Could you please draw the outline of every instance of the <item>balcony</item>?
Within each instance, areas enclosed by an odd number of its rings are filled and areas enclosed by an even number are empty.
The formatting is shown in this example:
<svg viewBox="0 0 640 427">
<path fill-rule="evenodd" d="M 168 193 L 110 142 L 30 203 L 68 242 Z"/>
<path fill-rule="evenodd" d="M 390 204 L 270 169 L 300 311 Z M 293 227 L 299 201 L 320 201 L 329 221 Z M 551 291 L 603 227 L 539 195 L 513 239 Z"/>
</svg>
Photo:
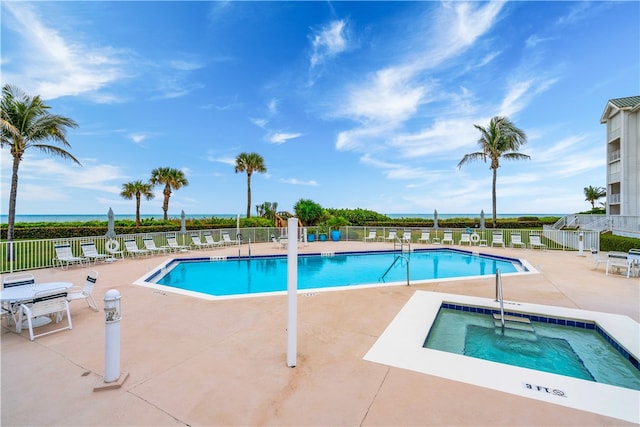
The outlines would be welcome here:
<svg viewBox="0 0 640 427">
<path fill-rule="evenodd" d="M 611 194 L 607 195 L 607 201 L 610 205 L 613 204 L 619 204 L 620 202 L 620 193 L 614 193 L 616 194 Z"/>
</svg>

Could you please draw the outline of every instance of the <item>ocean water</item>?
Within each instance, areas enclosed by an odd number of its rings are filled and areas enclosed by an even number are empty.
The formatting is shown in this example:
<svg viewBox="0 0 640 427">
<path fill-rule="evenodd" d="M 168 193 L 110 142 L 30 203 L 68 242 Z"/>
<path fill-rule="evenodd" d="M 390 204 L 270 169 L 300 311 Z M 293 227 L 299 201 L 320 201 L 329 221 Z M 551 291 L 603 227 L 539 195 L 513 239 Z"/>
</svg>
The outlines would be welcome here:
<svg viewBox="0 0 640 427">
<path fill-rule="evenodd" d="M 107 221 L 107 213 L 103 214 L 28 214 L 16 215 L 16 223 L 23 222 L 29 223 L 38 222 L 75 222 L 98 221 Z M 385 215 L 391 218 L 411 218 L 434 219 L 433 213 L 394 213 Z M 551 216 L 562 217 L 566 214 L 533 213 L 535 214 L 523 213 L 513 213 L 509 214 L 497 214 L 496 218 L 514 218 L 526 216 L 546 217 Z M 480 213 L 438 213 L 438 219 L 457 218 L 480 218 Z M 185 214 L 186 219 L 198 219 L 215 217 L 218 218 L 237 218 L 237 214 Z M 147 219 L 162 219 L 164 214 L 160 213 L 156 215 L 151 215 L 145 214 L 140 216 L 142 220 Z M 135 215 L 121 215 L 115 214 L 115 220 L 122 220 L 124 219 L 135 220 Z M 0 217 L 0 224 L 8 224 L 8 215 L 2 214 Z M 180 219 L 180 214 L 170 215 L 170 219 Z M 491 213 L 485 213 L 485 220 L 491 220 Z M 240 217 L 243 218 L 246 216 L 241 214 Z"/>
</svg>

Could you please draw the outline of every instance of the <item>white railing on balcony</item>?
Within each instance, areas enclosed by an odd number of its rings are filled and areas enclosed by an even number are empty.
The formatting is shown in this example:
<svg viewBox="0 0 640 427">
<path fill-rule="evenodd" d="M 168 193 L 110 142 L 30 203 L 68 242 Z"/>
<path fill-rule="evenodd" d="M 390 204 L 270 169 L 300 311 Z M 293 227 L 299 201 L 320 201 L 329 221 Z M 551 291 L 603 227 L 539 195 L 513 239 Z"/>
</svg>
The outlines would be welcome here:
<svg viewBox="0 0 640 427">
<path fill-rule="evenodd" d="M 621 173 L 619 172 L 609 173 L 608 184 L 616 183 L 620 182 L 621 178 Z"/>
<path fill-rule="evenodd" d="M 609 194 L 607 197 L 607 202 L 610 204 L 619 204 L 620 202 L 620 193 L 617 193 L 613 194 Z"/>
<path fill-rule="evenodd" d="M 621 155 L 620 150 L 614 150 L 616 151 L 612 151 L 609 155 L 609 162 L 612 162 L 620 160 Z"/>
<path fill-rule="evenodd" d="M 82 255 L 80 244 L 87 241 L 95 242 L 99 253 L 106 253 L 105 246 L 108 239 L 104 236 L 93 236 L 63 239 L 19 240 L 13 241 L 14 262 L 9 262 L 7 254 L 7 241 L 0 242 L 0 273 L 53 267 L 55 255 L 54 245 L 63 242 L 71 243 L 73 253 L 78 256 Z M 478 234 L 478 243 L 486 241 L 487 246 L 492 246 L 493 231 L 502 231 L 504 246 L 510 246 L 512 233 L 519 233 L 524 244 L 528 247 L 530 234 L 541 234 L 541 240 L 550 250 L 579 250 L 579 233 L 583 234 L 584 249 L 594 248 L 599 250 L 599 231 L 556 230 L 546 227 L 550 229 L 473 229 L 472 232 Z M 139 248 L 144 248 L 143 237 L 152 237 L 157 246 L 165 246 L 167 234 L 175 234 L 178 238 L 178 244 L 191 245 L 191 234 L 196 233 L 202 234 L 208 231 L 214 235 L 215 240 L 219 240 L 222 232 L 226 231 L 233 238 L 238 234 L 236 228 L 190 231 L 183 235 L 178 232 L 166 232 L 117 235 L 115 240 L 119 242 L 120 250 L 124 250 L 124 239 L 135 239 Z M 249 242 L 253 243 L 272 242 L 271 237 L 283 235 L 285 229 L 270 227 L 261 228 L 244 228 L 239 230 L 244 246 Z M 349 226 L 341 228 L 342 234 L 341 240 L 363 242 L 364 237 L 368 235 L 370 229 L 376 228 L 378 236 L 387 236 L 391 229 L 398 230 L 399 227 L 372 227 Z M 459 245 L 461 235 L 467 233 L 468 229 L 416 227 L 405 227 L 404 230 L 411 231 L 412 242 L 417 242 L 423 231 L 429 230 L 431 239 L 435 237 L 442 239 L 444 230 L 452 231 L 455 245 Z M 239 255 L 247 256 L 250 252 L 239 247 Z M 308 245 L 317 245 L 319 254 L 323 246 L 314 242 Z M 412 245 L 412 250 L 423 245 Z M 475 245 L 474 251 L 482 250 Z M 460 245 L 461 250 L 468 247 Z M 317 226 L 308 228 L 317 230 Z M 192 255 L 198 256 L 195 250 Z M 388 248 L 393 250 L 393 244 Z"/>
</svg>

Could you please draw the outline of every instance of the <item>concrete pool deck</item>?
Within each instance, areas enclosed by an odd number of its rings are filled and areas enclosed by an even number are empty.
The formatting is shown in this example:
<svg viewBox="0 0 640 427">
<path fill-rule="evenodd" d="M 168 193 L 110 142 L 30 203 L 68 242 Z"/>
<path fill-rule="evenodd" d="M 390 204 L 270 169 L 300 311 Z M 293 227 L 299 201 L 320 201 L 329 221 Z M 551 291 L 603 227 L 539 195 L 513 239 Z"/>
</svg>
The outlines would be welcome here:
<svg viewBox="0 0 640 427">
<path fill-rule="evenodd" d="M 1 337 L 1 424 L 6 426 L 57 425 L 348 425 L 387 426 L 428 425 L 637 425 L 630 422 L 368 361 L 362 359 L 416 290 L 492 298 L 494 294 L 494 277 L 441 281 L 409 286 L 394 286 L 302 294 L 298 297 L 298 338 L 297 367 L 286 367 L 286 295 L 211 301 L 134 285 L 134 281 L 160 264 L 168 255 L 123 260 L 91 267 L 100 272 L 94 296 L 102 309 L 102 298 L 108 289 L 118 289 L 122 295 L 121 371 L 130 374 L 120 389 L 93 392 L 104 376 L 104 314 L 90 310 L 83 301 L 71 302 L 73 329 L 42 337 L 30 343 L 26 329 L 19 335 L 3 327 Z M 592 271 L 593 260 L 589 252 L 583 258 L 572 252 L 492 248 L 480 248 L 482 252 L 525 258 L 540 274 L 503 277 L 505 300 L 620 314 L 640 322 L 640 279 L 604 274 L 604 267 Z M 391 243 L 315 242 L 300 248 L 300 252 L 319 252 L 390 249 Z M 33 271 L 37 281 L 63 281 L 83 284 L 88 268 L 71 267 L 67 270 L 47 269 Z M 238 246 L 219 249 L 191 251 L 188 256 L 238 255 Z M 287 253 L 270 243 L 252 245 L 252 254 Z M 413 244 L 413 248 L 438 246 Z M 246 255 L 246 244 L 239 249 Z"/>
</svg>

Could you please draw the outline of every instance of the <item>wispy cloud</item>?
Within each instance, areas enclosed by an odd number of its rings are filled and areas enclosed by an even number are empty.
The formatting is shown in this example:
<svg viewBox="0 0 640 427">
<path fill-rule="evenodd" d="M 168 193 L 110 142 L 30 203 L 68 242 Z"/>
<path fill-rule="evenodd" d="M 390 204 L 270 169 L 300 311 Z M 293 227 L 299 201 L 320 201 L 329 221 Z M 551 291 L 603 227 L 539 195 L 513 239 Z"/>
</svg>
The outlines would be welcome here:
<svg viewBox="0 0 640 427">
<path fill-rule="evenodd" d="M 301 134 L 303 133 L 274 133 L 269 139 L 271 143 L 278 144 L 282 144 L 292 139 L 298 138 L 303 135 Z"/>
<path fill-rule="evenodd" d="M 138 144 L 140 143 L 149 137 L 149 134 L 145 133 L 132 133 L 126 136 L 135 143 Z"/>
<path fill-rule="evenodd" d="M 13 56 L 3 69 L 3 81 L 9 81 L 21 87 L 26 91 L 39 94 L 46 99 L 51 99 L 71 95 L 91 94 L 98 95 L 100 90 L 119 79 L 126 78 L 124 51 L 105 46 L 93 46 L 74 39 L 46 25 L 32 4 L 19 2 L 2 2 L 3 22 L 16 33 L 21 48 L 13 51 Z M 113 102 L 118 97 L 101 95 L 94 98 L 97 102 Z"/>
<path fill-rule="evenodd" d="M 318 186 L 318 185 L 317 181 L 313 180 L 306 181 L 302 181 L 295 178 L 289 178 L 287 179 L 280 179 L 279 182 L 286 184 L 296 185 L 311 186 Z"/>
<path fill-rule="evenodd" d="M 337 20 L 331 22 L 325 26 L 314 32 L 311 36 L 311 43 L 312 51 L 310 57 L 310 65 L 312 69 L 323 63 L 328 59 L 333 57 L 347 49 L 348 45 L 345 32 L 347 23 L 343 20 Z"/>
</svg>

